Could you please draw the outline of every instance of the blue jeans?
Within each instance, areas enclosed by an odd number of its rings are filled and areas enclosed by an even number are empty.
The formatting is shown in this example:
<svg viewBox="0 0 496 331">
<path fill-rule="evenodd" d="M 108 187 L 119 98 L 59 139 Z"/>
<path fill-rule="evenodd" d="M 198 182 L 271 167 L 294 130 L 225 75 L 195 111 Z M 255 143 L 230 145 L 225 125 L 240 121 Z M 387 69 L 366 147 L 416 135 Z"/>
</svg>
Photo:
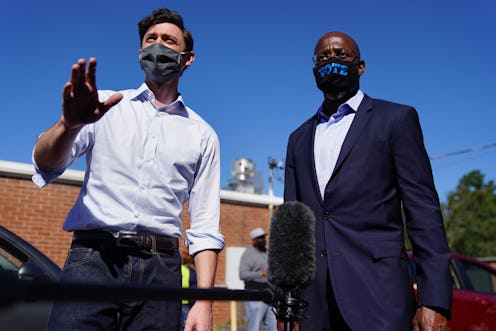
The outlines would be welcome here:
<svg viewBox="0 0 496 331">
<path fill-rule="evenodd" d="M 73 241 L 60 280 L 62 281 L 100 283 L 163 286 L 181 288 L 180 254 L 178 250 L 162 251 L 141 251 L 101 244 L 83 244 Z M 181 300 L 167 301 L 151 301 L 113 302 L 110 297 L 108 302 L 55 302 L 50 313 L 47 330 L 82 330 L 86 331 L 95 330 L 179 330 L 181 315 Z"/>
<path fill-rule="evenodd" d="M 246 301 L 245 304 L 247 324 L 247 331 L 260 331 L 260 325 L 262 321 L 264 326 L 263 330 L 268 331 L 276 331 L 277 327 L 276 318 L 271 306 L 261 301 Z"/>
</svg>

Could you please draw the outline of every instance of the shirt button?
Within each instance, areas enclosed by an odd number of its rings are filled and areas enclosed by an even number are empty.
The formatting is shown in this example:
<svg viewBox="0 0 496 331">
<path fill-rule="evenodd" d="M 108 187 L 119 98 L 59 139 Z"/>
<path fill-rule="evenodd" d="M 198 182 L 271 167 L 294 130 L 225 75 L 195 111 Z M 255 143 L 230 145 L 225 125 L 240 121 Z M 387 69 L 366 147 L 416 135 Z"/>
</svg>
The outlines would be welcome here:
<svg viewBox="0 0 496 331">
<path fill-rule="evenodd" d="M 328 212 L 324 212 L 323 215 L 323 219 L 325 220 L 329 220 L 329 213 Z"/>
<path fill-rule="evenodd" d="M 322 250 L 320 253 L 320 254 L 322 257 L 326 257 L 327 255 L 327 254 L 326 250 Z"/>
</svg>

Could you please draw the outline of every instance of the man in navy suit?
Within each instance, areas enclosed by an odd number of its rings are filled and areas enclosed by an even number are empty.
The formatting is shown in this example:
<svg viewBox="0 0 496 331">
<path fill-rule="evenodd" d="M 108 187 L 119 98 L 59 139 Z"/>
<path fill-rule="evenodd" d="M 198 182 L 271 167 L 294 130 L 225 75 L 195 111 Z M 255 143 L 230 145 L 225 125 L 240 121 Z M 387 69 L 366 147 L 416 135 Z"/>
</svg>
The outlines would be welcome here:
<svg viewBox="0 0 496 331">
<path fill-rule="evenodd" d="M 312 209 L 316 217 L 316 278 L 304 292 L 310 303 L 306 315 L 300 322 L 300 329 L 305 331 L 340 330 L 369 331 L 446 330 L 451 307 L 452 285 L 449 269 L 450 252 L 447 242 L 437 193 L 433 181 L 431 166 L 424 145 L 418 115 L 413 107 L 368 97 L 359 88 L 359 79 L 365 69 L 365 62 L 361 59 L 359 47 L 351 37 L 341 32 L 330 32 L 319 38 L 314 51 L 314 73 L 317 85 L 324 95 L 324 100 L 317 112 L 290 135 L 287 148 L 284 201 L 300 201 Z M 415 299 L 404 241 L 404 225 L 413 248 L 419 299 Z"/>
</svg>

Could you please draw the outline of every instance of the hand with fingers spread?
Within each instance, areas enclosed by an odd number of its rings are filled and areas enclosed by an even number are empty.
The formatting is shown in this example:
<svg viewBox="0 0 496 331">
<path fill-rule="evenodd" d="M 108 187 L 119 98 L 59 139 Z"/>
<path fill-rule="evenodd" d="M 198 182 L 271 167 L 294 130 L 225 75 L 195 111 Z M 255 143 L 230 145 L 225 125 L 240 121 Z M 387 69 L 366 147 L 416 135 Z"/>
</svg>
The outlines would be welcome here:
<svg viewBox="0 0 496 331">
<path fill-rule="evenodd" d="M 101 118 L 108 110 L 122 99 L 122 94 L 116 93 L 111 96 L 104 102 L 99 102 L 96 84 L 96 59 L 91 57 L 86 70 L 86 63 L 84 59 L 79 59 L 77 64 L 73 64 L 72 68 L 70 81 L 65 84 L 63 94 L 63 115 L 62 119 L 65 125 L 69 129 L 77 129 L 86 124 L 95 122 Z"/>
<path fill-rule="evenodd" d="M 63 112 L 61 117 L 54 126 L 45 132 L 39 139 L 35 147 L 33 156 L 36 161 L 38 166 L 47 169 L 59 169 L 66 165 L 77 135 L 82 127 L 86 124 L 95 122 L 101 118 L 110 108 L 118 103 L 124 96 L 120 93 L 116 93 L 112 95 L 104 102 L 100 102 L 98 98 L 98 92 L 96 86 L 96 58 L 90 58 L 87 71 L 85 59 L 79 59 L 77 64 L 72 65 L 70 81 L 65 84 L 63 92 Z"/>
</svg>

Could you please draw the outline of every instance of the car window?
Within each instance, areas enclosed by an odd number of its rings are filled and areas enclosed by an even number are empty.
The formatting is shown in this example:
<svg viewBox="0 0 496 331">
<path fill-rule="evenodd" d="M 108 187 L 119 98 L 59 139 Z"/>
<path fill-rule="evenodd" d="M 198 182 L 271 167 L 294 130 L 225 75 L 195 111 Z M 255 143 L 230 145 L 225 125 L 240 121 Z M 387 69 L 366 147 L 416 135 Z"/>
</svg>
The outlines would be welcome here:
<svg viewBox="0 0 496 331">
<path fill-rule="evenodd" d="M 10 270 L 17 271 L 22 263 L 22 262 L 17 259 L 9 253 L 4 249 L 0 247 L 0 270 Z"/>
<path fill-rule="evenodd" d="M 449 267 L 451 277 L 453 282 L 453 288 L 460 289 L 462 288 L 462 284 L 458 275 L 455 269 L 451 263 Z"/>
<path fill-rule="evenodd" d="M 60 272 L 60 267 L 52 261 L 35 247 L 0 225 L 0 270 L 5 269 L 9 271 L 17 272 L 27 261 L 35 264 L 43 270 L 50 278 L 57 279 Z"/>
<path fill-rule="evenodd" d="M 468 261 L 462 261 L 465 272 L 467 276 L 470 280 L 473 286 L 473 290 L 486 293 L 496 293 L 496 275 L 493 271 L 486 268 L 480 265 L 472 263 Z"/>
</svg>

